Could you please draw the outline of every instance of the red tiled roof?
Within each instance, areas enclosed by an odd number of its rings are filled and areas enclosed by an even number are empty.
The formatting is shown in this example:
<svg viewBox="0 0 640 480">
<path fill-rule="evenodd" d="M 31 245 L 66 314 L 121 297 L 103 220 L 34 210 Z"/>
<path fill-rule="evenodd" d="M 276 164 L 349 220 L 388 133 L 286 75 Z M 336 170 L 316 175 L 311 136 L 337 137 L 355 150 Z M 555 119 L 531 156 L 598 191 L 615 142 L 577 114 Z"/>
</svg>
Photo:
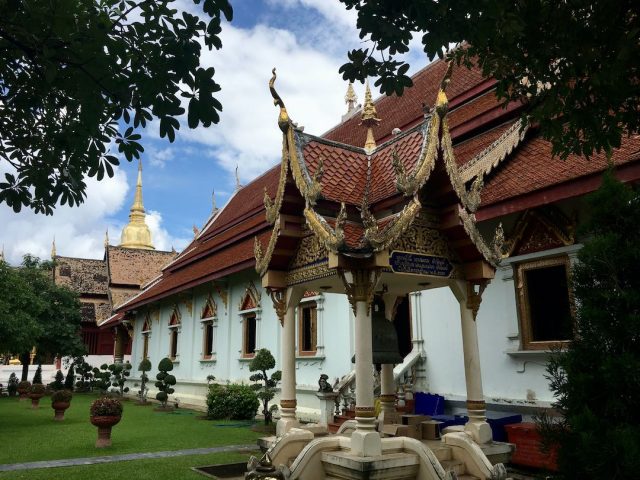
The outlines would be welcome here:
<svg viewBox="0 0 640 480">
<path fill-rule="evenodd" d="M 573 179 L 606 170 L 607 160 L 604 153 L 596 154 L 590 159 L 573 155 L 564 160 L 552 157 L 550 143 L 539 137 L 530 137 L 524 141 L 508 161 L 501 166 L 491 175 L 482 193 L 482 207 L 527 193 L 563 183 Z M 612 161 L 617 166 L 640 159 L 640 135 L 624 139 L 620 148 L 613 151 Z"/>
<path fill-rule="evenodd" d="M 395 148 L 409 173 L 414 167 L 423 142 L 422 128 L 410 129 L 424 122 L 422 103 L 432 106 L 446 68 L 444 62 L 436 61 L 414 76 L 414 87 L 405 91 L 402 97 L 384 97 L 376 101 L 377 112 L 382 121 L 373 131 L 381 148 L 371 156 L 371 172 L 367 168 L 367 157 L 360 148 L 364 144 L 366 129 L 361 124 L 358 114 L 332 129 L 321 139 L 296 131 L 297 139 L 302 145 L 302 159 L 310 175 L 314 174 L 320 158 L 324 159 L 322 183 L 324 198 L 332 202 L 345 202 L 353 206 L 359 206 L 365 194 L 369 177 L 369 203 L 379 202 L 397 195 L 391 153 Z M 254 266 L 254 236 L 265 246 L 272 232 L 264 217 L 263 192 L 265 187 L 271 198 L 275 197 L 280 170 L 278 165 L 237 192 L 222 211 L 212 220 L 181 255 L 163 271 L 162 278 L 128 303 L 125 309 L 130 309 L 214 279 Z M 463 165 L 485 149 L 513 124 L 518 106 L 503 111 L 491 90 L 492 81 L 482 78 L 478 69 L 468 70 L 456 66 L 447 92 L 450 103 L 449 125 L 453 132 L 456 128 L 465 137 L 454 135 L 454 149 L 458 165 Z M 490 173 L 482 194 L 482 206 L 488 205 L 602 170 L 606 167 L 605 155 L 597 155 L 591 160 L 571 157 L 566 161 L 552 159 L 549 144 L 531 133 L 507 160 Z M 623 147 L 613 155 L 614 162 L 619 165 L 640 158 L 640 137 L 623 141 Z M 350 216 L 345 228 L 346 243 L 351 249 L 360 247 L 364 228 Z M 391 132 L 396 126 L 405 132 L 387 144 L 380 143 L 392 139 Z M 380 229 L 385 227 L 392 217 L 378 221 Z M 332 226 L 334 219 L 327 219 Z"/>
</svg>

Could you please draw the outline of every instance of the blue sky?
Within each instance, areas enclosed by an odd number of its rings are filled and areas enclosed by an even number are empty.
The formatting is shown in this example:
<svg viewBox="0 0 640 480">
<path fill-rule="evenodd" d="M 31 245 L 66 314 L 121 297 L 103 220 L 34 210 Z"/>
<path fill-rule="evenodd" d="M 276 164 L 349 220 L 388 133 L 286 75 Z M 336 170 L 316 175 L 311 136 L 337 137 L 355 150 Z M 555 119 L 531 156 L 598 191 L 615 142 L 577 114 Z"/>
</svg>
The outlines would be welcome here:
<svg viewBox="0 0 640 480">
<path fill-rule="evenodd" d="M 143 162 L 144 202 L 155 246 L 160 249 L 183 248 L 193 236 L 193 226 L 201 227 L 210 214 L 212 189 L 216 192 L 217 206 L 223 206 L 235 188 L 235 168 L 238 167 L 241 183 L 245 184 L 280 160 L 281 135 L 277 125 L 277 110 L 273 105 L 267 86 L 272 66 L 278 69 L 277 89 L 284 100 L 292 119 L 305 127 L 305 131 L 319 135 L 338 123 L 345 110 L 344 97 L 347 85 L 339 76 L 338 69 L 346 60 L 346 51 L 361 45 L 355 26 L 355 12 L 349 12 L 336 0 L 233 0 L 234 20 L 223 26 L 221 51 L 202 50 L 202 64 L 216 68 L 216 78 L 223 88 L 218 97 L 224 107 L 220 123 L 209 128 L 188 129 L 184 123 L 173 144 L 158 137 L 157 125 L 153 124 L 145 131 Z M 52 218 L 25 212 L 16 215 L 5 204 L 0 205 L 0 246 L 10 262 L 17 263 L 25 252 L 48 258 L 54 235 L 58 254 L 91 258 L 102 257 L 105 231 L 109 230 L 110 244 L 117 244 L 133 198 L 137 164 L 124 161 L 113 178 L 101 182 L 89 181 L 87 201 L 79 208 L 58 207 Z M 413 71 L 423 67 L 427 60 L 418 48 L 413 48 L 409 56 Z M 178 0 L 182 7 L 193 11 L 197 7 L 186 0 Z M 363 98 L 364 87 L 358 83 L 355 88 L 359 98 Z"/>
</svg>

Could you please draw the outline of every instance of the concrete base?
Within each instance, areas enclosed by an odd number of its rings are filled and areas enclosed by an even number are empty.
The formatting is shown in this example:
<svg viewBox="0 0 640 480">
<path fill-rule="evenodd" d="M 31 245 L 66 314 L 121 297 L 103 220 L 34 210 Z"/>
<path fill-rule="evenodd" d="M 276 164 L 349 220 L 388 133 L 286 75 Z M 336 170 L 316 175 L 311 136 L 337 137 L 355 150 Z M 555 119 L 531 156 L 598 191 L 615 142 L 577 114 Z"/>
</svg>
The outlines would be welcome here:
<svg viewBox="0 0 640 480">
<path fill-rule="evenodd" d="M 351 434 L 351 455 L 359 457 L 376 457 L 382 455 L 382 446 L 380 434 L 376 431 L 356 430 L 356 431 Z"/>
<path fill-rule="evenodd" d="M 476 443 L 480 445 L 488 443 L 492 441 L 492 431 L 490 425 L 486 422 L 468 422 L 464 427 L 464 431 L 470 435 Z"/>
<path fill-rule="evenodd" d="M 291 428 L 297 428 L 301 425 L 298 420 L 294 418 L 283 418 L 281 417 L 278 421 L 276 425 L 276 436 L 280 437 L 287 433 Z"/>
<path fill-rule="evenodd" d="M 415 479 L 419 470 L 419 461 L 417 455 L 402 453 L 392 453 L 371 457 L 364 457 L 356 456 L 349 452 L 342 451 L 322 452 L 322 461 L 327 477 L 358 480 L 362 479 L 399 480 Z"/>
</svg>

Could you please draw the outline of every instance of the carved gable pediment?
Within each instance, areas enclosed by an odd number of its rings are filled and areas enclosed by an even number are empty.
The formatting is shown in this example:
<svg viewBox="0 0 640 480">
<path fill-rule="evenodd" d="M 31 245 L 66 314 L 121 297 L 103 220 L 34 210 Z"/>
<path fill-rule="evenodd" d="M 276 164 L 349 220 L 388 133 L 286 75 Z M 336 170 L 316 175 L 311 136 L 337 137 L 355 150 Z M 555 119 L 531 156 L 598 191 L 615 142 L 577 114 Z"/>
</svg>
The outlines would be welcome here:
<svg viewBox="0 0 640 480">
<path fill-rule="evenodd" d="M 575 219 L 569 219 L 559 208 L 552 206 L 548 206 L 543 208 L 528 210 L 519 217 L 511 233 L 505 240 L 502 252 L 503 257 L 517 256 L 575 244 Z"/>
<path fill-rule="evenodd" d="M 260 293 L 253 282 L 249 282 L 246 287 L 238 307 L 240 311 L 251 310 L 259 307 L 260 303 L 261 297 Z"/>
<path fill-rule="evenodd" d="M 211 318 L 217 316 L 217 305 L 211 293 L 209 293 L 205 304 L 202 309 L 201 314 L 201 319 L 207 318 Z"/>
</svg>

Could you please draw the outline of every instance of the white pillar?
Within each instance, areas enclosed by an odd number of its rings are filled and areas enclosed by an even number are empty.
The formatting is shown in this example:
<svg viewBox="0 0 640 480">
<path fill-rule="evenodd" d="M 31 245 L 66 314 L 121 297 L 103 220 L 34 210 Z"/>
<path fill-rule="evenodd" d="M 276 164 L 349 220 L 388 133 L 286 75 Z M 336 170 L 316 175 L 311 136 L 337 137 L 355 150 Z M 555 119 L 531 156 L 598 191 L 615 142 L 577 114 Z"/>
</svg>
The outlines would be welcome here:
<svg viewBox="0 0 640 480">
<path fill-rule="evenodd" d="M 374 389 L 372 345 L 372 325 L 370 303 L 366 300 L 358 299 L 355 303 L 356 312 L 355 317 L 356 404 L 356 431 L 352 434 L 351 441 L 352 453 L 359 456 L 374 456 L 381 455 L 381 442 L 379 434 L 375 429 L 375 413 L 373 387 Z"/>
<path fill-rule="evenodd" d="M 289 288 L 278 293 L 272 292 L 272 299 L 279 317 L 282 324 L 281 333 L 281 368 L 282 372 L 280 405 L 281 409 L 281 416 L 276 425 L 276 436 L 282 436 L 291 428 L 299 425 L 296 416 L 297 401 L 296 396 L 295 335 L 295 310 L 305 291 L 298 289 Z"/>
<path fill-rule="evenodd" d="M 381 392 L 380 397 L 381 407 L 381 411 L 378 418 L 381 422 L 386 424 L 391 423 L 396 423 L 397 417 L 395 409 L 395 384 L 392 364 L 382 364 L 380 373 L 381 381 Z"/>
<path fill-rule="evenodd" d="M 452 291 L 458 300 L 460 307 L 463 350 L 467 396 L 467 407 L 469 420 L 465 427 L 465 431 L 469 433 L 477 443 L 486 443 L 492 440 L 492 432 L 485 415 L 486 409 L 482 386 L 482 381 L 476 322 L 476 317 L 480 302 L 483 287 L 477 293 L 471 284 L 465 281 L 456 281 L 451 284 Z"/>
</svg>

